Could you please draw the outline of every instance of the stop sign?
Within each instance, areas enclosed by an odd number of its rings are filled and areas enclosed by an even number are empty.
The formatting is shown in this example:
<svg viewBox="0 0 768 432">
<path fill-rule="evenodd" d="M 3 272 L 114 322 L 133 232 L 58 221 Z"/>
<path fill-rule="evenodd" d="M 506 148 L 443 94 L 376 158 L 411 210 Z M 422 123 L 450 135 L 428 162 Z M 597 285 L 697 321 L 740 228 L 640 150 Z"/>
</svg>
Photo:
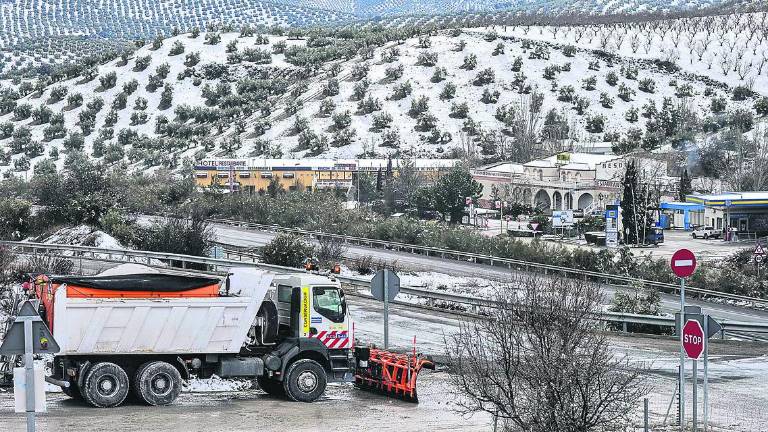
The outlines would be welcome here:
<svg viewBox="0 0 768 432">
<path fill-rule="evenodd" d="M 690 276 L 694 273 L 696 266 L 696 259 L 693 253 L 687 249 L 680 249 L 673 254 L 670 264 L 675 275 L 681 278 L 685 278 Z"/>
<path fill-rule="evenodd" d="M 695 360 L 701 356 L 704 348 L 704 332 L 700 323 L 696 320 L 688 320 L 683 329 L 683 347 L 688 357 Z"/>
</svg>

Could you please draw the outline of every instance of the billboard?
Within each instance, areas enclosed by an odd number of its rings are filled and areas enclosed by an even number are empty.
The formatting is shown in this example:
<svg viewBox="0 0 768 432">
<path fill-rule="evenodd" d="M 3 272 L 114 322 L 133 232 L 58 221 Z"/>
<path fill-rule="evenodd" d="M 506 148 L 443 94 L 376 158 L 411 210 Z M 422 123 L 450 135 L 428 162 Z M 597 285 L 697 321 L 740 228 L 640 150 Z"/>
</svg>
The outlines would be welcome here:
<svg viewBox="0 0 768 432">
<path fill-rule="evenodd" d="M 553 212 L 553 228 L 571 227 L 574 223 L 574 218 L 572 210 L 557 210 Z"/>
</svg>

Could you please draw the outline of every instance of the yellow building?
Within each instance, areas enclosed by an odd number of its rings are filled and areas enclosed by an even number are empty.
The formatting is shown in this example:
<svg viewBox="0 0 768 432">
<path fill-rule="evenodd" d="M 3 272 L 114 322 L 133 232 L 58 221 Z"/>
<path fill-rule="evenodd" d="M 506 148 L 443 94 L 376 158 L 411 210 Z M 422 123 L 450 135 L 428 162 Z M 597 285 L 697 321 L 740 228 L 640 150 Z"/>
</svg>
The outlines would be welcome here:
<svg viewBox="0 0 768 432">
<path fill-rule="evenodd" d="M 402 161 L 398 159 L 354 159 L 342 160 L 320 159 L 207 159 L 199 161 L 195 166 L 196 183 L 200 187 L 218 186 L 229 191 L 265 192 L 271 182 L 276 180 L 285 191 L 306 191 L 334 189 L 349 190 L 352 185 L 353 175 L 358 172 L 375 174 L 380 171 L 385 172 L 391 162 L 392 171 L 396 176 Z M 412 159 L 414 168 L 426 178 L 432 180 L 436 178 L 444 171 L 455 165 L 459 161 L 452 159 Z"/>
</svg>

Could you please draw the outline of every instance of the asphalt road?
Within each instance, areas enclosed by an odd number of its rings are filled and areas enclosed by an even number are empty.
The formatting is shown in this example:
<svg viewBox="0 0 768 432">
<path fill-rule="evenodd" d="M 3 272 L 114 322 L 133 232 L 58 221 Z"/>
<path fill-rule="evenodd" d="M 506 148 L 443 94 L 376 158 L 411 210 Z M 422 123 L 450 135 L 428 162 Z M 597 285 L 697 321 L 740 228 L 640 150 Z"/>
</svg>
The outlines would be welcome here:
<svg viewBox="0 0 768 432">
<path fill-rule="evenodd" d="M 129 401 L 121 407 L 106 409 L 91 408 L 60 393 L 48 393 L 48 413 L 39 415 L 38 432 L 99 431 L 133 432 L 138 431 L 208 432 L 229 431 L 382 431 L 486 431 L 491 429 L 491 419 L 486 415 L 462 416 L 454 410 L 457 397 L 452 390 L 448 373 L 439 370 L 421 372 L 418 387 L 420 403 L 416 405 L 357 390 L 350 385 L 330 386 L 324 397 L 312 404 L 293 403 L 270 397 L 255 388 L 229 392 L 184 392 L 173 405 L 165 407 L 148 407 Z M 767 345 L 732 341 L 715 341 L 712 345 L 711 379 L 713 391 L 713 417 L 718 424 L 729 425 L 761 410 L 768 399 L 763 389 L 768 376 L 768 369 L 759 366 L 762 355 L 768 351 Z M 652 424 L 660 424 L 675 385 L 674 376 L 678 345 L 674 338 L 611 335 L 609 341 L 615 353 L 648 365 L 647 383 L 651 389 Z M 439 356 L 444 352 L 443 338 L 456 332 L 462 320 L 454 315 L 393 305 L 390 310 L 391 350 L 410 351 L 416 334 L 418 351 Z M 381 343 L 382 303 L 353 296 L 349 301 L 359 338 Z M 0 390 L 0 431 L 24 431 L 24 416 L 13 413 L 13 393 Z M 719 430 L 761 432 L 762 419 Z M 739 407 L 732 404 L 733 400 L 740 401 Z M 755 407 L 745 409 L 741 405 Z"/>
<path fill-rule="evenodd" d="M 355 245 L 347 245 L 346 257 L 352 259 L 368 256 L 372 257 L 376 260 L 392 262 L 396 261 L 400 267 L 414 271 L 431 271 L 443 273 L 454 276 L 471 277 L 480 277 L 500 281 L 507 281 L 514 272 L 504 268 L 462 261 L 376 248 L 371 248 Z M 696 300 L 687 298 L 686 305 L 699 305 L 708 313 L 717 319 L 735 321 L 768 323 L 768 311 L 758 310 L 726 304 Z M 258 247 L 269 243 L 277 234 L 245 228 L 214 224 L 217 240 L 222 243 L 242 247 Z M 673 313 L 679 310 L 679 295 L 662 294 L 662 312 Z M 617 288 L 605 285 L 604 290 L 607 301 L 611 301 Z"/>
</svg>

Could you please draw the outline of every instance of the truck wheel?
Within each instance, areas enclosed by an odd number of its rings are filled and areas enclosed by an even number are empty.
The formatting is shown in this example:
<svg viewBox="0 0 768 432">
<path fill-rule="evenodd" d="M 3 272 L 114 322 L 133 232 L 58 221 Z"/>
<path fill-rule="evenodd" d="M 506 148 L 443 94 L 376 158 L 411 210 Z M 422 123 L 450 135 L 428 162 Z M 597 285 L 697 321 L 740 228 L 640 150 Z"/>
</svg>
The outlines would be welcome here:
<svg viewBox="0 0 768 432">
<path fill-rule="evenodd" d="M 709 236 L 706 232 L 703 237 L 705 240 L 708 240 Z"/>
<path fill-rule="evenodd" d="M 310 359 L 301 359 L 290 365 L 283 380 L 283 387 L 287 396 L 293 401 L 304 402 L 312 402 L 318 399 L 324 392 L 327 382 L 326 372 L 318 362 Z"/>
<path fill-rule="evenodd" d="M 135 392 L 139 399 L 146 404 L 155 406 L 160 405 L 167 405 L 173 402 L 180 394 L 182 387 L 182 380 L 179 371 L 169 363 L 160 361 L 152 361 L 144 364 L 137 369 L 134 379 L 134 386 Z"/>
<path fill-rule="evenodd" d="M 80 392 L 86 402 L 96 407 L 113 407 L 121 404 L 127 397 L 129 390 L 129 380 L 125 371 L 119 366 L 113 363 L 107 362 L 100 362 L 92 366 L 88 371 L 85 377 L 84 384 Z"/>
<path fill-rule="evenodd" d="M 257 378 L 259 388 L 269 395 L 276 397 L 284 398 L 286 396 L 285 391 L 283 387 L 283 383 L 269 378 L 267 377 L 261 376 Z"/>
</svg>

